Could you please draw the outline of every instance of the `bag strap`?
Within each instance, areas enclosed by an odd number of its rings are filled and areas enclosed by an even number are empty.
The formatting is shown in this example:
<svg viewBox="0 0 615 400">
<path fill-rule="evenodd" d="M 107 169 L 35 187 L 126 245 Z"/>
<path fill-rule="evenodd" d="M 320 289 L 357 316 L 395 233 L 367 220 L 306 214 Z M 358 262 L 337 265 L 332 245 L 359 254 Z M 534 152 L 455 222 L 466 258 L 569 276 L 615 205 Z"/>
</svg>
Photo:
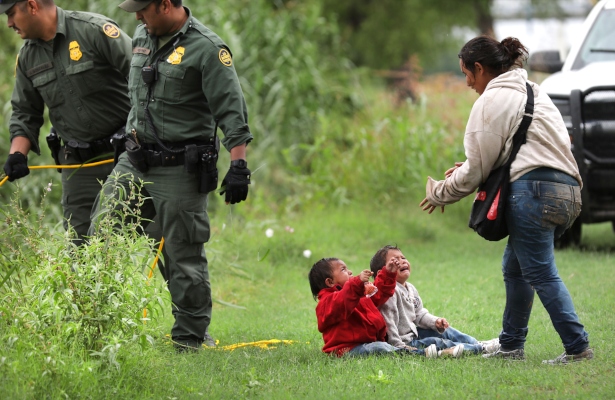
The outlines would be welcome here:
<svg viewBox="0 0 615 400">
<path fill-rule="evenodd" d="M 526 80 L 527 96 L 527 102 L 525 108 L 525 113 L 517 131 L 513 137 L 513 141 L 511 153 L 507 161 L 503 166 L 510 167 L 516 156 L 522 144 L 526 143 L 526 136 L 528 128 L 531 123 L 533 118 L 534 106 L 534 94 L 530 85 Z"/>
</svg>

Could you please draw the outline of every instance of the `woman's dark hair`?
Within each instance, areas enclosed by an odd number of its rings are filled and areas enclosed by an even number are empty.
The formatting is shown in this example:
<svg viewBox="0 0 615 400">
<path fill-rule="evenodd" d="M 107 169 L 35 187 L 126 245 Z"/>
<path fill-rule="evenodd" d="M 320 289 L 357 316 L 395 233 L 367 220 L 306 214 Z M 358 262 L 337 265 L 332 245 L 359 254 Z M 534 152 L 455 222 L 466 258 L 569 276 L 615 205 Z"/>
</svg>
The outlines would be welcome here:
<svg viewBox="0 0 615 400">
<path fill-rule="evenodd" d="M 491 37 L 483 35 L 472 39 L 464 45 L 458 55 L 462 61 L 466 69 L 474 73 L 476 62 L 480 63 L 488 72 L 496 76 L 508 71 L 515 66 L 521 68 L 528 55 L 528 49 L 516 38 L 512 37 L 508 37 L 499 42 Z"/>
<path fill-rule="evenodd" d="M 314 299 L 317 300 L 319 291 L 327 287 L 324 281 L 328 278 L 332 278 L 332 269 L 331 262 L 340 260 L 337 258 L 322 258 L 313 265 L 308 275 L 309 282 Z"/>
<path fill-rule="evenodd" d="M 397 246 L 393 245 L 386 245 L 378 250 L 372 258 L 370 262 L 370 268 L 372 272 L 374 277 L 375 277 L 380 270 L 385 266 L 386 262 L 386 257 L 389 250 L 401 250 Z"/>
</svg>

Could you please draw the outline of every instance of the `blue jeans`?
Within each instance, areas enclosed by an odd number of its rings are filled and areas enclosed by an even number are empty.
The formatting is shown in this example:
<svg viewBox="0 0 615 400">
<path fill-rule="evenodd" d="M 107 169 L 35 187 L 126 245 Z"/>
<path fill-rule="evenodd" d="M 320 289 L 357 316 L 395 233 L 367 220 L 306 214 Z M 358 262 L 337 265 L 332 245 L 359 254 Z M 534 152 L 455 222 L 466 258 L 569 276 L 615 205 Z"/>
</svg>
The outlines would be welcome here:
<svg viewBox="0 0 615 400">
<path fill-rule="evenodd" d="M 512 183 L 506 210 L 506 220 L 509 231 L 509 239 L 503 256 L 502 267 L 506 292 L 506 302 L 503 318 L 503 327 L 499 338 L 502 348 L 506 350 L 520 349 L 524 347 L 535 290 L 538 295 L 563 343 L 566 353 L 576 354 L 585 350 L 589 345 L 588 335 L 578 318 L 570 295 L 565 285 L 559 276 L 554 257 L 554 239 L 562 234 L 574 221 L 580 213 L 581 205 L 580 187 L 561 183 L 533 180 L 519 180 Z"/>
<path fill-rule="evenodd" d="M 424 348 L 434 343 L 439 351 L 440 350 L 453 347 L 460 344 L 464 344 L 464 352 L 467 351 L 477 354 L 482 353 L 483 347 L 476 339 L 453 328 L 451 326 L 441 334 L 434 330 L 417 328 L 419 338 L 411 341 L 408 345 L 417 348 L 421 354 L 424 354 Z"/>
<path fill-rule="evenodd" d="M 365 356 L 375 354 L 380 354 L 400 352 L 406 352 L 406 350 L 395 347 L 386 342 L 378 342 L 367 343 L 359 345 L 353 348 L 344 355 L 347 356 Z"/>
</svg>

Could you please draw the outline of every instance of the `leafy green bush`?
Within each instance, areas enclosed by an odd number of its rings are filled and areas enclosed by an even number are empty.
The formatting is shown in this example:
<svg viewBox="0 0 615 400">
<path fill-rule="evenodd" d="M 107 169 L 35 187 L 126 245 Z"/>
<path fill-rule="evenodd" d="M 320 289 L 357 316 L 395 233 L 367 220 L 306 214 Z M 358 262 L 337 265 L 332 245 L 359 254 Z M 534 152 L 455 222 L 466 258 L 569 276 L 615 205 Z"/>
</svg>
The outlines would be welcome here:
<svg viewBox="0 0 615 400">
<path fill-rule="evenodd" d="M 0 337 L 0 345 L 4 353 L 26 349 L 41 356 L 45 354 L 61 358 L 67 355 L 88 353 L 118 367 L 116 359 L 121 346 L 135 342 L 145 349 L 153 342 L 151 325 L 145 324 L 142 315 L 144 307 L 149 310 L 149 315 L 158 316 L 164 307 L 163 289 L 149 283 L 145 272 L 154 255 L 152 240 L 137 233 L 141 221 L 137 215 L 134 222 L 125 222 L 124 207 L 128 199 L 140 201 L 136 184 L 129 193 L 121 193 L 117 201 L 111 198 L 105 200 L 107 209 L 117 209 L 118 213 L 100 214 L 99 231 L 86 247 L 73 245 L 69 233 L 51 235 L 40 214 L 37 224 L 30 223 L 24 210 L 14 201 L 11 208 L 0 207 L 5 218 L 2 224 L 4 234 L 0 240 Z M 108 184 L 117 188 L 115 180 L 110 180 Z M 44 198 L 40 210 L 44 210 Z"/>
</svg>

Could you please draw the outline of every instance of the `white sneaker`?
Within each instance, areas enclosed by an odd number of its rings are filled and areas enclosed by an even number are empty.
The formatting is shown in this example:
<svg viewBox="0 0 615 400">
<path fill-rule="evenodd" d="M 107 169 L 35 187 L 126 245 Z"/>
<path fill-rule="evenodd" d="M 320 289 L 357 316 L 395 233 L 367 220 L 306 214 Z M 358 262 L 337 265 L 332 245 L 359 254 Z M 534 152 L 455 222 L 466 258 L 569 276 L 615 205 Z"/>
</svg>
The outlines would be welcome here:
<svg viewBox="0 0 615 400">
<path fill-rule="evenodd" d="M 437 358 L 438 356 L 438 352 L 437 348 L 435 344 L 433 344 L 425 348 L 425 357 L 428 358 Z"/>
<path fill-rule="evenodd" d="M 464 351 L 464 346 L 463 344 L 459 344 L 459 345 L 439 351 L 437 356 L 449 356 L 455 358 L 460 358 L 462 355 Z"/>
<path fill-rule="evenodd" d="M 481 344 L 483 348 L 483 354 L 492 353 L 493 353 L 500 349 L 499 338 L 495 338 L 487 341 L 479 341 L 479 344 Z"/>
</svg>

